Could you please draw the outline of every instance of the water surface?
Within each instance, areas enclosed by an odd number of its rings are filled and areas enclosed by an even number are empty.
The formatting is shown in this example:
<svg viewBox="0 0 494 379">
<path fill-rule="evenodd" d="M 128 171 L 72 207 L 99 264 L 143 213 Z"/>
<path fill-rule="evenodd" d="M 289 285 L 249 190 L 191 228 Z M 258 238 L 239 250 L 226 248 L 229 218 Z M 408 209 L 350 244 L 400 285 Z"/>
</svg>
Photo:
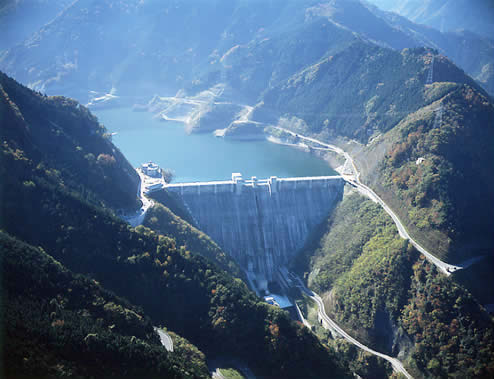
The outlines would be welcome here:
<svg viewBox="0 0 494 379">
<path fill-rule="evenodd" d="M 324 160 L 305 152 L 286 146 L 278 145 L 265 141 L 235 141 L 218 138 L 211 134 L 187 134 L 182 123 L 158 121 L 148 112 L 134 112 L 128 107 L 93 111 L 101 123 L 105 125 L 109 132 L 116 133 L 113 137 L 113 142 L 123 153 L 134 167 L 144 162 L 151 161 L 156 162 L 159 166 L 173 170 L 175 174 L 174 182 L 186 182 L 231 179 L 231 172 L 240 172 L 245 178 L 253 176 L 260 178 L 266 178 L 270 176 L 287 177 L 334 175 L 335 173 Z"/>
</svg>

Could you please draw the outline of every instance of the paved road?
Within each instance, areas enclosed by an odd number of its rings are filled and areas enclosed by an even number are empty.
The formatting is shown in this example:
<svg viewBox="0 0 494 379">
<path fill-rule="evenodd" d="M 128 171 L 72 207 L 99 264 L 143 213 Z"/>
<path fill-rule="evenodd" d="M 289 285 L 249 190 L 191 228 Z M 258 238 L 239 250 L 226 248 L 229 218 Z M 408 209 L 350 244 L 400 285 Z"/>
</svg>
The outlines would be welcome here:
<svg viewBox="0 0 494 379">
<path fill-rule="evenodd" d="M 212 372 L 211 373 L 212 378 L 215 379 L 226 379 L 221 372 L 219 368 L 216 368 L 216 370 Z"/>
<path fill-rule="evenodd" d="M 162 344 L 166 349 L 167 351 L 172 352 L 173 352 L 173 341 L 169 335 L 161 329 L 154 327 L 154 329 L 158 334 L 160 338 L 160 340 Z"/>
<path fill-rule="evenodd" d="M 227 368 L 229 367 L 234 369 L 240 373 L 245 379 L 257 379 L 256 377 L 246 364 L 236 359 L 226 358 L 218 358 L 208 362 L 208 366 L 211 375 L 213 379 L 225 379 L 224 375 L 220 372 L 221 368 Z"/>
<path fill-rule="evenodd" d="M 330 327 L 332 329 L 339 333 L 342 337 L 359 348 L 372 354 L 380 357 L 390 362 L 393 368 L 397 372 L 402 373 L 405 377 L 409 379 L 414 379 L 406 370 L 401 362 L 397 359 L 392 357 L 376 351 L 364 345 L 352 337 L 347 333 L 340 327 L 326 314 L 323 302 L 320 296 L 316 293 L 306 288 L 302 281 L 297 277 L 299 283 L 299 287 L 310 297 L 317 303 L 318 307 L 318 311 L 320 318 L 326 322 Z"/>
<path fill-rule="evenodd" d="M 466 268 L 483 257 L 477 257 L 470 260 L 459 265 L 452 265 L 442 261 L 429 252 L 414 240 L 408 233 L 406 229 L 397 216 L 391 209 L 372 189 L 365 185 L 360 180 L 360 172 L 358 171 L 354 162 L 350 155 L 342 149 L 336 146 L 328 144 L 313 138 L 303 136 L 284 128 L 278 127 L 273 127 L 275 128 L 297 137 L 303 140 L 311 142 L 324 147 L 325 150 L 332 151 L 343 156 L 351 165 L 354 175 L 342 175 L 343 179 L 350 184 L 355 187 L 363 194 L 382 206 L 385 211 L 390 215 L 397 227 L 400 236 L 405 239 L 408 239 L 413 246 L 419 251 L 442 272 L 448 276 L 455 271 Z"/>
<path fill-rule="evenodd" d="M 149 208 L 153 206 L 154 202 L 146 197 L 144 193 L 144 174 L 141 173 L 140 170 L 136 170 L 140 178 L 140 182 L 138 190 L 138 195 L 142 203 L 141 207 L 135 214 L 130 216 L 124 217 L 124 220 L 128 222 L 133 228 L 143 223 L 144 219 Z"/>
</svg>

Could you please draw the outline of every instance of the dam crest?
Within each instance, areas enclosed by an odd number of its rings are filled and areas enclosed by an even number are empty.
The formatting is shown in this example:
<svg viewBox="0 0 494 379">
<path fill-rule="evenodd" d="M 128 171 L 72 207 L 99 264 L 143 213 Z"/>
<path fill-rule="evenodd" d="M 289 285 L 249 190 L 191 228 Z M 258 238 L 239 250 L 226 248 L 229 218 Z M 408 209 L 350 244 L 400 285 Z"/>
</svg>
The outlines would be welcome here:
<svg viewBox="0 0 494 379">
<path fill-rule="evenodd" d="M 241 173 L 233 173 L 231 180 L 219 181 L 165 184 L 165 189 L 181 199 L 198 228 L 207 234 L 246 271 L 251 285 L 258 293 L 266 292 L 268 282 L 283 283 L 285 268 L 304 245 L 310 235 L 318 225 L 326 219 L 337 203 L 342 198 L 344 182 L 340 176 L 329 176 L 282 178 L 274 176 L 267 179 L 258 179 L 254 177 L 243 179 Z"/>
</svg>

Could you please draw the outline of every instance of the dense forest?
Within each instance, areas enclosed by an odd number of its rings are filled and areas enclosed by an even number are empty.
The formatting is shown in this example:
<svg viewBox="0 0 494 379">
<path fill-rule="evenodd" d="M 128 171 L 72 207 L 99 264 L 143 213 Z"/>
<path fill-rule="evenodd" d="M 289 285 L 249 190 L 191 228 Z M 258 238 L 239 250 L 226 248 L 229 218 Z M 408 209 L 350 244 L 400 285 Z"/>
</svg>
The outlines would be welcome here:
<svg viewBox="0 0 494 379">
<path fill-rule="evenodd" d="M 101 287 L 94 279 L 81 275 L 77 275 L 67 269 L 41 248 L 28 245 L 0 231 L 0 249 L 2 289 L 2 322 L 4 326 L 3 350 L 5 377 L 37 377 L 42 378 L 65 377 L 108 377 L 133 378 L 141 377 L 156 378 L 209 377 L 204 355 L 189 343 L 182 344 L 182 348 L 170 353 L 162 346 L 149 318 L 139 309 Z"/>
<path fill-rule="evenodd" d="M 74 100 L 60 96 L 48 97 L 31 91 L 0 72 L 0 110 L 2 114 L 2 135 L 3 151 L 9 152 L 18 158 L 25 157 L 30 171 L 39 173 L 66 190 L 76 192 L 86 200 L 95 204 L 115 208 L 134 208 L 137 204 L 138 175 L 118 149 L 111 142 L 110 134 L 106 130 L 89 111 Z M 14 168 L 5 164 L 2 170 Z M 1 176 L 8 178 L 8 174 L 4 170 Z M 26 171 L 26 180 L 30 172 Z M 16 166 L 15 160 L 11 163 Z"/>
<path fill-rule="evenodd" d="M 173 194 L 166 191 L 157 191 L 150 196 L 158 203 L 149 210 L 143 225 L 163 235 L 173 235 L 178 245 L 196 252 L 212 260 L 221 268 L 236 277 L 242 277 L 244 274 L 232 258 L 224 252 L 221 249 L 211 238 L 174 213 L 183 214 L 186 218 L 190 218 L 183 206 L 180 205 L 181 201 L 173 196 Z M 167 204 L 170 208 L 167 207 L 162 204 Z"/>
<path fill-rule="evenodd" d="M 442 97 L 428 107 L 407 117 L 386 138 L 389 147 L 372 184 L 394 207 L 413 233 L 438 255 L 449 261 L 462 262 L 473 256 L 486 255 L 494 244 L 492 215 L 494 208 L 492 194 L 494 190 L 494 179 L 490 165 L 485 162 L 494 162 L 494 149 L 490 141 L 494 140 L 494 107 L 488 97 L 468 86 L 452 86 L 448 84 L 439 83 L 434 86 L 435 91 L 445 93 Z"/>
</svg>

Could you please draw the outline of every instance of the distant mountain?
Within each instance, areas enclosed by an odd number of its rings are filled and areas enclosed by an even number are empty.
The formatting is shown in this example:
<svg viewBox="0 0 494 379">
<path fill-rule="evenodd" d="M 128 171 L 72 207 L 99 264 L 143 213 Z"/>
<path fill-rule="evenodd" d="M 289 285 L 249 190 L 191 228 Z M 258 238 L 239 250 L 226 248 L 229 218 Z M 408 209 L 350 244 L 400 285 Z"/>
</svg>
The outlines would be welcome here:
<svg viewBox="0 0 494 379">
<path fill-rule="evenodd" d="M 230 55 L 262 42 L 272 50 L 273 57 L 256 55 L 252 59 L 272 65 L 268 59 L 273 58 L 279 67 L 266 67 L 265 72 L 253 76 L 246 73 L 239 83 L 230 88 L 236 98 L 245 99 L 245 84 L 255 85 L 251 90 L 257 97 L 269 80 L 274 83 L 319 60 L 355 38 L 366 38 L 379 44 L 397 49 L 426 46 L 443 51 L 490 90 L 494 91 L 492 69 L 489 65 L 494 50 L 493 43 L 475 36 L 442 35 L 402 20 L 394 21 L 354 0 L 334 0 L 324 3 L 313 0 L 266 1 L 216 0 L 212 2 L 181 2 L 170 0 L 163 2 L 145 2 L 134 0 L 123 3 L 108 0 L 96 3 L 90 0 L 77 0 L 53 21 L 33 34 L 21 44 L 0 55 L 0 68 L 16 79 L 34 89 L 51 94 L 65 94 L 85 103 L 110 93 L 128 104 L 149 100 L 154 94 L 172 95 L 181 89 L 192 89 L 225 80 L 229 73 L 227 59 Z"/>
<path fill-rule="evenodd" d="M 367 0 L 385 10 L 395 12 L 409 19 L 415 23 L 429 25 L 442 32 L 464 30 L 468 30 L 489 38 L 493 38 L 494 32 L 494 3 L 490 0 L 476 0 L 472 1 L 466 0 L 407 0 L 398 2 L 387 0 Z"/>
<path fill-rule="evenodd" d="M 171 94 L 200 78 L 216 62 L 234 46 L 247 43 L 253 38 L 264 38 L 267 29 L 286 28 L 295 16 L 293 10 L 300 2 L 293 0 L 268 3 L 259 0 L 252 2 L 217 0 L 210 2 L 183 2 L 172 0 L 161 2 L 133 0 L 122 2 L 108 0 L 96 3 L 91 0 L 76 0 L 65 12 L 25 41 L 24 45 L 12 49 L 1 58 L 3 69 L 18 80 L 37 90 L 50 93 L 63 93 L 87 102 L 90 91 L 105 93 L 116 87 L 117 95 L 129 96 L 134 95 Z M 22 60 L 22 67 L 15 67 Z"/>
<path fill-rule="evenodd" d="M 366 22 L 361 22 L 361 32 L 373 41 L 398 49 L 409 47 L 427 46 L 436 49 L 442 54 L 449 57 L 452 61 L 476 80 L 492 95 L 494 94 L 494 38 L 490 33 L 483 37 L 468 30 L 445 31 L 441 32 L 431 27 L 418 24 L 410 21 L 406 18 L 390 12 L 384 12 L 370 5 L 366 8 L 382 23 L 371 28 Z M 371 19 L 367 16 L 366 20 Z"/>
<path fill-rule="evenodd" d="M 0 36 L 0 50 L 6 49 L 12 47 L 17 44 L 21 43 L 32 34 L 36 32 L 43 26 L 52 20 L 73 1 L 71 0 L 59 0 L 55 1 L 45 0 L 5 0 L 0 3 L 0 24 L 2 27 L 2 33 Z"/>
</svg>

